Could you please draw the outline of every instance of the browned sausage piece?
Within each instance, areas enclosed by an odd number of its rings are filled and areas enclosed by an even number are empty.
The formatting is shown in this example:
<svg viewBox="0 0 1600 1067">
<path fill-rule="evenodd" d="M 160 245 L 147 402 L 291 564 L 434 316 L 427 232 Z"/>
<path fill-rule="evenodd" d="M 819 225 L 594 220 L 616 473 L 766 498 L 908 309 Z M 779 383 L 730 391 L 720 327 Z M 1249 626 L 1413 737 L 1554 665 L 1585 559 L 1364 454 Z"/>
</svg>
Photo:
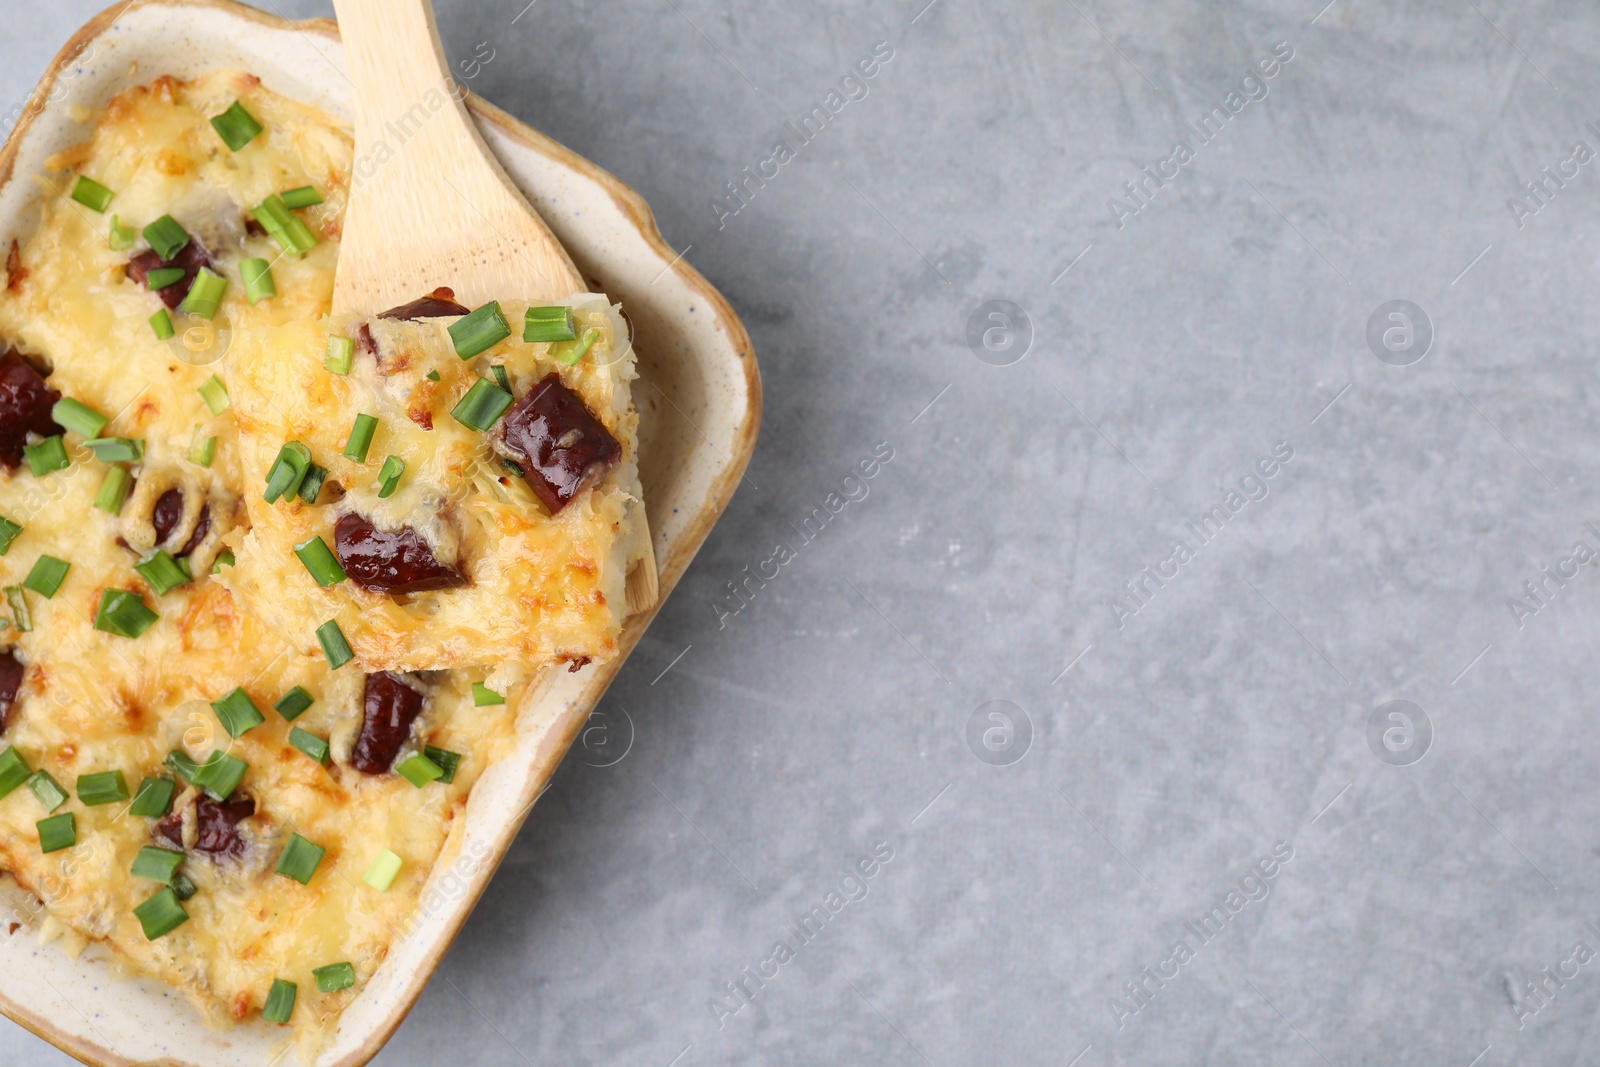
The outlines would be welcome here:
<svg viewBox="0 0 1600 1067">
<path fill-rule="evenodd" d="M 204 539 L 209 532 L 211 524 L 209 505 L 202 506 L 202 511 L 198 517 L 195 528 L 188 540 L 175 554 L 175 558 L 184 558 L 191 554 Z"/>
<path fill-rule="evenodd" d="M 362 726 L 352 751 L 351 764 L 359 772 L 370 775 L 381 775 L 390 772 L 395 759 L 409 737 L 412 725 L 423 709 L 423 696 L 393 673 L 383 672 L 365 676 Z"/>
<path fill-rule="evenodd" d="M 21 464 L 26 437 L 30 431 L 43 436 L 61 435 L 65 431 L 51 418 L 51 409 L 60 398 L 60 393 L 49 388 L 37 371 L 16 352 L 8 350 L 0 358 L 0 463 L 13 469 Z"/>
<path fill-rule="evenodd" d="M 441 287 L 434 290 L 431 294 L 384 312 L 376 317 L 402 321 L 415 321 L 419 319 L 443 317 L 462 316 L 469 314 L 471 310 L 455 301 L 453 290 L 448 287 Z"/>
<path fill-rule="evenodd" d="M 226 802 L 218 802 L 201 793 L 194 806 L 197 829 L 196 850 L 214 856 L 240 858 L 248 845 L 238 829 L 239 823 L 255 814 L 255 800 L 246 794 L 235 792 Z M 153 828 L 156 836 L 177 849 L 183 850 L 183 831 L 184 809 L 176 808 L 158 821 Z"/>
<path fill-rule="evenodd" d="M 192 239 L 169 261 L 165 261 L 153 250 L 147 250 L 132 257 L 125 268 L 126 274 L 133 282 L 146 285 L 149 272 L 156 269 L 176 267 L 185 271 L 182 279 L 157 291 L 158 295 L 168 309 L 177 307 L 184 299 L 201 267 L 215 270 L 215 262 L 198 241 Z"/>
<path fill-rule="evenodd" d="M 523 460 L 524 476 L 534 494 L 555 514 L 586 489 L 597 484 L 621 462 L 621 444 L 589 410 L 577 394 L 563 385 L 553 371 L 510 409 L 504 417 L 501 430 L 505 447 Z"/>
<path fill-rule="evenodd" d="M 0 736 L 3 736 L 10 722 L 17 695 L 20 689 L 25 673 L 24 665 L 17 660 L 13 651 L 8 650 L 0 654 Z"/>
<path fill-rule="evenodd" d="M 239 822 L 255 814 L 255 801 L 247 795 L 236 792 L 226 802 L 218 802 L 205 795 L 200 796 L 197 805 L 198 834 L 196 844 L 196 850 L 214 855 L 238 858 L 244 853 L 247 844 L 238 829 Z"/>
<path fill-rule="evenodd" d="M 152 512 L 152 523 L 156 536 L 155 543 L 157 547 L 164 545 L 181 520 L 184 507 L 184 498 L 182 490 L 175 488 L 166 491 L 158 498 Z M 183 558 L 192 553 L 209 532 L 211 523 L 208 505 L 204 505 L 197 519 L 194 530 L 183 546 L 173 553 L 174 558 Z"/>
<path fill-rule="evenodd" d="M 154 505 L 151 518 L 156 537 L 155 544 L 159 546 L 165 543 L 182 518 L 184 503 L 183 493 L 180 489 L 174 488 L 163 492 Z"/>
<path fill-rule="evenodd" d="M 465 585 L 466 581 L 461 572 L 439 562 L 428 544 L 414 528 L 403 527 L 397 531 L 381 531 L 361 515 L 348 513 L 339 518 L 335 527 L 336 551 L 342 567 L 350 578 L 365 589 L 392 594 L 421 592 Z"/>
</svg>

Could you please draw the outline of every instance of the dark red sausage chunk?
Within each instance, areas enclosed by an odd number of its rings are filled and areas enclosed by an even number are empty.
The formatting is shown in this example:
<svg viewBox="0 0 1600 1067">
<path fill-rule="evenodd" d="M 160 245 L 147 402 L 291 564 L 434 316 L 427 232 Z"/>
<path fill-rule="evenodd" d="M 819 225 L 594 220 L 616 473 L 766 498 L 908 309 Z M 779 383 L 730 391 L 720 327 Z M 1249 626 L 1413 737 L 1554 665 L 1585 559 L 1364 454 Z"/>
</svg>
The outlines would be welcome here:
<svg viewBox="0 0 1600 1067">
<path fill-rule="evenodd" d="M 152 512 L 152 523 L 156 536 L 155 542 L 158 547 L 165 544 L 181 520 L 184 507 L 184 497 L 181 490 L 174 488 L 166 491 L 158 498 Z M 185 544 L 173 554 L 175 558 L 183 558 L 192 553 L 209 532 L 211 523 L 208 505 L 203 507 L 193 531 Z"/>
<path fill-rule="evenodd" d="M 502 423 L 504 445 L 522 460 L 525 480 L 551 513 L 557 513 L 580 493 L 603 480 L 621 461 L 621 445 L 588 409 L 579 396 L 562 384 L 557 373 L 550 373 L 508 411 Z"/>
<path fill-rule="evenodd" d="M 43 436 L 54 436 L 65 431 L 51 419 L 51 409 L 60 398 L 60 393 L 48 387 L 41 376 L 17 352 L 8 350 L 0 358 L 0 463 L 14 469 L 21 464 L 27 435 L 30 431 Z"/>
<path fill-rule="evenodd" d="M 371 591 L 390 593 L 414 593 L 465 585 L 465 579 L 459 571 L 441 564 L 427 543 L 414 528 L 403 527 L 397 531 L 381 531 L 365 518 L 355 513 L 348 513 L 340 517 L 335 526 L 337 556 L 346 574 L 359 585 Z"/>
<path fill-rule="evenodd" d="M 357 771 L 370 775 L 381 775 L 390 772 L 395 759 L 409 737 L 412 725 L 423 709 L 423 696 L 393 673 L 382 672 L 369 675 L 365 679 L 363 723 L 352 752 L 351 764 Z"/>
<path fill-rule="evenodd" d="M 431 294 L 384 312 L 377 317 L 402 321 L 415 321 L 419 319 L 443 317 L 462 316 L 469 314 L 471 310 L 455 301 L 453 290 L 447 287 L 441 287 L 434 290 Z"/>
<path fill-rule="evenodd" d="M 199 545 L 209 532 L 211 524 L 209 506 L 203 506 L 194 530 L 186 543 L 174 554 L 178 558 L 184 558 L 191 554 Z"/>
<path fill-rule="evenodd" d="M 157 499 L 152 512 L 152 522 L 155 532 L 157 546 L 164 544 L 181 520 L 184 506 L 184 498 L 181 490 L 174 488 L 166 491 Z"/>
<path fill-rule="evenodd" d="M 146 284 L 149 272 L 158 268 L 178 267 L 185 272 L 182 279 L 156 292 L 168 309 L 177 307 L 184 299 L 201 267 L 215 270 L 215 263 L 200 243 L 192 238 L 171 260 L 163 261 L 154 250 L 146 250 L 131 258 L 125 269 L 127 276 L 136 283 Z"/>
<path fill-rule="evenodd" d="M 255 814 L 255 801 L 247 795 L 235 792 L 226 802 L 218 802 L 203 794 L 196 801 L 197 837 L 195 850 L 217 857 L 240 858 L 248 845 L 237 827 L 239 823 Z M 155 823 L 154 833 L 178 850 L 183 848 L 182 830 L 184 810 L 176 809 Z"/>
<path fill-rule="evenodd" d="M 17 696 L 21 686 L 25 672 L 24 664 L 17 660 L 12 651 L 8 650 L 0 654 L 0 737 L 4 734 L 11 720 Z"/>
</svg>

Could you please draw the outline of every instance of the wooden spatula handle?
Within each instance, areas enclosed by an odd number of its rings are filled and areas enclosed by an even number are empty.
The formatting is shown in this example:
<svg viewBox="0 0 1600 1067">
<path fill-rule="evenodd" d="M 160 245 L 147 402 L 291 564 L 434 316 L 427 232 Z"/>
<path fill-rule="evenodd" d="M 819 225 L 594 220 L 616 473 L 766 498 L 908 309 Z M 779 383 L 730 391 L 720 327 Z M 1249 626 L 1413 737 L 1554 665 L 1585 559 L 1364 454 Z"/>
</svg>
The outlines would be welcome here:
<svg viewBox="0 0 1600 1067">
<path fill-rule="evenodd" d="M 475 306 L 491 299 L 561 299 L 586 288 L 574 267 L 489 151 L 465 107 L 463 94 L 450 77 L 430 0 L 335 0 L 354 97 L 355 151 L 346 232 L 335 289 L 335 312 L 370 313 L 414 299 L 442 284 L 455 288 L 460 301 Z"/>
</svg>

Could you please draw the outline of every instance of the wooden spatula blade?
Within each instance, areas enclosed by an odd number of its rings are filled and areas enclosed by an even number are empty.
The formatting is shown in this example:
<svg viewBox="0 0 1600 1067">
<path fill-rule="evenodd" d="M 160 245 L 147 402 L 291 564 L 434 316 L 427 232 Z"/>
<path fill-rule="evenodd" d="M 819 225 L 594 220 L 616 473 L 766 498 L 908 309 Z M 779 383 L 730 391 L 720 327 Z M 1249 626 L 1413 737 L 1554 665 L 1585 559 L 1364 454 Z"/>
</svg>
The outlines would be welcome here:
<svg viewBox="0 0 1600 1067">
<path fill-rule="evenodd" d="M 408 302 L 440 286 L 452 287 L 458 300 L 471 307 L 508 296 L 535 302 L 558 302 L 588 288 L 558 240 L 495 160 L 465 108 L 464 96 L 450 77 L 430 0 L 335 0 L 354 97 L 356 153 L 334 290 L 334 314 L 373 314 Z M 627 600 L 631 612 L 649 610 L 659 599 L 659 579 L 652 549 L 627 577 Z"/>
</svg>

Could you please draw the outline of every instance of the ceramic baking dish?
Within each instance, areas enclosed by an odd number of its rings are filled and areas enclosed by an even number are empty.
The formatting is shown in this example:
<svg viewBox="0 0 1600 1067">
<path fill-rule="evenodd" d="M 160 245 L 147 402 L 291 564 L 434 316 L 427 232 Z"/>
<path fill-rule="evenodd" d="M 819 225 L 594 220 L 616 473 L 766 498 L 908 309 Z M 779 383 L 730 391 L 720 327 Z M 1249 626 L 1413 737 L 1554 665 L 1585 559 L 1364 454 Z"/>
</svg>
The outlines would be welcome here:
<svg viewBox="0 0 1600 1067">
<path fill-rule="evenodd" d="M 468 103 L 490 146 L 595 288 L 621 301 L 633 326 L 641 378 L 633 390 L 641 415 L 641 473 L 665 599 L 728 502 L 753 450 L 762 408 L 759 375 L 746 332 L 723 298 L 663 241 L 643 200 L 617 179 L 473 95 Z M 348 92 L 337 25 L 328 19 L 293 23 L 227 0 L 136 0 L 115 6 L 89 23 L 66 45 L 26 105 L 0 156 L 0 255 L 37 225 L 38 174 L 45 157 L 86 137 L 85 112 L 122 90 L 166 73 L 187 77 L 216 66 L 253 72 L 270 88 L 349 121 Z M 343 1016 L 335 1040 L 317 1067 L 355 1067 L 370 1060 L 399 1025 L 439 963 L 576 734 L 655 614 L 631 617 L 623 631 L 621 656 L 603 668 L 554 676 L 518 708 L 518 749 L 483 775 L 470 797 L 463 829 L 453 835 L 422 896 L 417 919 L 397 940 L 383 966 Z M 157 1063 L 199 1067 L 263 1066 L 284 1053 L 286 1031 L 257 1020 L 227 1032 L 209 1031 L 183 999 L 157 981 L 117 977 L 104 949 L 93 947 L 76 960 L 36 936 L 43 912 L 15 883 L 0 876 L 0 1011 L 75 1058 L 97 1066 Z"/>
</svg>

